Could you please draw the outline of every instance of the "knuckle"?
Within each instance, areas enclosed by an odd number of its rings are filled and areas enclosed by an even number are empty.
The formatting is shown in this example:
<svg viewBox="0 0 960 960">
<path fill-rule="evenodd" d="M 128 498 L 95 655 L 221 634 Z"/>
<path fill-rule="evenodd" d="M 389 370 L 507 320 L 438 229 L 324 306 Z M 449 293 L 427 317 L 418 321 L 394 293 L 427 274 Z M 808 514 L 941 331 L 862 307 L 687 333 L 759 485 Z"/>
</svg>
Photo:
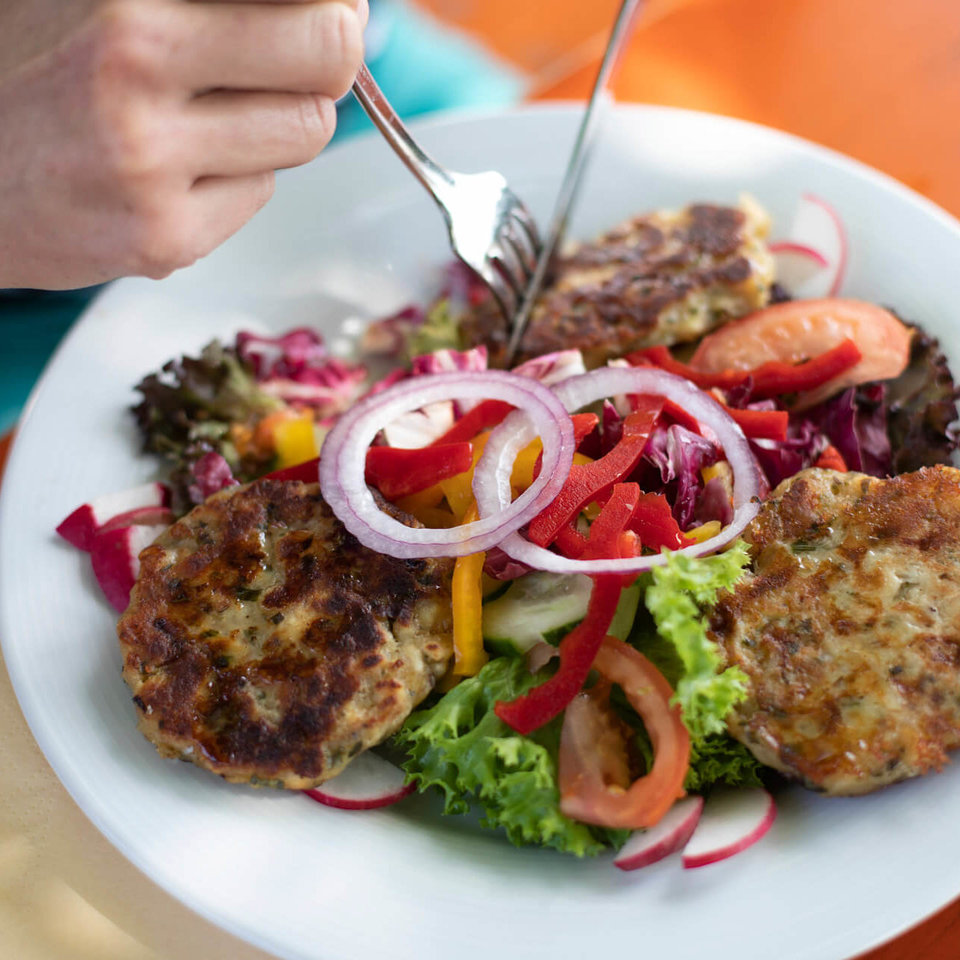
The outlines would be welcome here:
<svg viewBox="0 0 960 960">
<path fill-rule="evenodd" d="M 175 204 L 168 204 L 164 207 L 142 212 L 137 220 L 131 252 L 133 272 L 151 279 L 164 279 L 176 270 L 193 264 L 204 252 L 198 246 L 186 218 Z"/>
<path fill-rule="evenodd" d="M 167 140 L 159 134 L 156 121 L 147 111 L 139 110 L 128 104 L 123 108 L 116 109 L 105 121 L 101 137 L 104 143 L 104 162 L 112 172 L 121 189 L 136 190 L 144 187 L 162 176 L 167 160 L 165 144 Z"/>
<path fill-rule="evenodd" d="M 343 3 L 321 4 L 314 13 L 314 50 L 321 51 L 330 80 L 330 89 L 325 92 L 336 98 L 346 94 L 362 62 L 364 49 L 362 27 L 357 12 Z"/>
<path fill-rule="evenodd" d="M 327 96 L 316 94 L 298 98 L 297 122 L 299 155 L 297 161 L 302 163 L 314 158 L 329 142 L 336 128 L 336 111 L 333 101 Z"/>
<path fill-rule="evenodd" d="M 106 82 L 123 83 L 140 82 L 153 76 L 161 59 L 159 52 L 162 27 L 160 19 L 149 15 L 146 5 L 125 0 L 111 0 L 99 8 L 94 27 L 93 45 L 97 72 Z"/>
</svg>

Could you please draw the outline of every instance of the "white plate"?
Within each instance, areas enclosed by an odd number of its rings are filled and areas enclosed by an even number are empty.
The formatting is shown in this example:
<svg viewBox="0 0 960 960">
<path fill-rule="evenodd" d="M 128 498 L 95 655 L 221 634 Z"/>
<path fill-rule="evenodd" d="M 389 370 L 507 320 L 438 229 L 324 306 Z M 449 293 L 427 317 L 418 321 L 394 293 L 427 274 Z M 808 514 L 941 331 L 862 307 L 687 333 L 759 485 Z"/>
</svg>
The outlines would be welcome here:
<svg viewBox="0 0 960 960">
<path fill-rule="evenodd" d="M 86 558 L 54 537 L 54 525 L 82 500 L 153 477 L 156 464 L 136 454 L 137 441 L 128 412 L 132 383 L 170 357 L 254 323 L 273 330 L 313 321 L 334 335 L 344 319 L 374 316 L 417 296 L 432 268 L 446 260 L 443 228 L 436 210 L 381 142 L 367 139 L 331 151 L 310 167 L 284 176 L 273 204 L 216 255 L 160 284 L 132 279 L 116 284 L 91 307 L 52 361 L 30 405 L 8 467 L 0 510 L 0 630 L 8 666 L 30 726 L 57 773 L 85 812 L 123 853 L 181 901 L 241 937 L 284 957 L 328 960 L 519 957 L 561 960 L 591 955 L 751 960 L 774 951 L 780 960 L 847 957 L 892 936 L 960 894 L 960 772 L 958 768 L 863 799 L 830 801 L 798 789 L 787 793 L 772 832 L 752 850 L 721 864 L 684 873 L 676 859 L 630 875 L 614 870 L 609 856 L 585 863 L 547 851 L 514 849 L 498 835 L 433 816 L 431 804 L 416 800 L 385 811 L 352 813 L 323 808 L 301 797 L 229 786 L 190 765 L 163 761 L 135 729 L 134 709 L 120 676 L 112 613 L 98 595 Z M 726 119 L 658 108 L 621 107 L 607 125 L 579 204 L 574 235 L 587 236 L 635 211 L 697 199 L 730 202 L 749 189 L 784 226 L 800 193 L 811 189 L 836 205 L 849 229 L 852 247 L 846 293 L 886 303 L 921 321 L 958 355 L 954 317 L 960 298 L 960 228 L 945 214 L 892 181 L 824 150 L 778 133 Z M 459 170 L 500 169 L 542 219 L 549 208 L 577 122 L 578 109 L 563 106 L 427 124 L 418 130 L 436 155 Z"/>
</svg>

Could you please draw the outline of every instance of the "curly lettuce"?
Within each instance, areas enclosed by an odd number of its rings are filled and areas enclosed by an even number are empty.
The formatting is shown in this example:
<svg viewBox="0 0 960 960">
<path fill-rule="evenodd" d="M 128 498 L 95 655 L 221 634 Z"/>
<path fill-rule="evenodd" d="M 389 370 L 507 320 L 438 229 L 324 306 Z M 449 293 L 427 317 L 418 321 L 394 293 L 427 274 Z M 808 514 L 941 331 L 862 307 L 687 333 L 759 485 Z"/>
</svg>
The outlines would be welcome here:
<svg viewBox="0 0 960 960">
<path fill-rule="evenodd" d="M 641 648 L 657 665 L 675 688 L 674 702 L 680 705 L 685 723 L 695 744 L 702 742 L 710 735 L 724 733 L 726 719 L 733 706 L 746 696 L 746 678 L 736 666 L 724 670 L 719 650 L 707 636 L 704 609 L 714 603 L 720 591 L 731 589 L 750 562 L 746 544 L 739 541 L 728 550 L 706 558 L 693 558 L 679 554 L 668 554 L 666 564 L 651 570 L 651 581 L 645 593 L 645 604 L 652 617 L 657 636 L 641 644 Z"/>
<path fill-rule="evenodd" d="M 571 820 L 560 813 L 557 766 L 561 721 L 559 717 L 529 736 L 518 735 L 492 712 L 496 701 L 513 699 L 544 679 L 544 672 L 531 676 L 523 658 L 502 657 L 489 662 L 477 676 L 462 681 L 431 708 L 412 713 L 396 737 L 396 744 L 409 752 L 403 769 L 421 792 L 435 787 L 443 793 L 445 814 L 462 814 L 477 806 L 483 813 L 482 825 L 503 830 L 514 845 L 540 845 L 578 856 L 595 855 L 610 846 L 619 846 L 627 835 L 625 831 L 604 830 Z"/>
</svg>

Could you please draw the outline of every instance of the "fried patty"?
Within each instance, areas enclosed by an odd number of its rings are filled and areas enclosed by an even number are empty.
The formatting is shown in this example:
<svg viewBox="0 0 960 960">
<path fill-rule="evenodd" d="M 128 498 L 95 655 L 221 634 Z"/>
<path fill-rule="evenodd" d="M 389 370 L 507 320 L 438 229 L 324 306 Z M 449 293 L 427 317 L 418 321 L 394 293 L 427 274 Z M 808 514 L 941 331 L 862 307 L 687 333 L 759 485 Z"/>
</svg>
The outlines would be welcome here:
<svg viewBox="0 0 960 960">
<path fill-rule="evenodd" d="M 591 243 L 581 245 L 555 262 L 550 282 L 534 308 L 519 351 L 521 360 L 552 351 L 580 347 L 589 368 L 642 347 L 691 341 L 729 320 L 767 305 L 774 274 L 774 262 L 764 240 L 769 227 L 768 215 L 753 202 L 746 200 L 737 208 L 698 203 L 677 211 L 660 211 L 628 220 Z M 494 360 L 500 355 L 502 331 L 488 312 L 465 324 L 466 339 L 486 342 Z"/>
<path fill-rule="evenodd" d="M 141 554 L 140 576 L 117 630 L 124 659 L 123 675 L 133 692 L 141 730 L 165 756 L 187 759 L 230 780 L 300 789 L 314 786 L 338 773 L 357 754 L 393 733 L 444 672 L 452 652 L 451 593 L 452 560 L 392 559 L 362 547 L 333 515 L 315 484 L 262 480 L 219 492 L 174 525 Z"/>
<path fill-rule="evenodd" d="M 712 634 L 724 650 L 728 663 L 738 665 L 749 678 L 749 694 L 729 723 L 730 731 L 762 762 L 816 790 L 835 795 L 863 794 L 890 783 L 941 768 L 947 751 L 960 745 L 960 470 L 939 465 L 886 480 L 811 468 L 781 483 L 747 530 L 753 561 L 752 572 L 718 603 L 712 615 Z"/>
</svg>

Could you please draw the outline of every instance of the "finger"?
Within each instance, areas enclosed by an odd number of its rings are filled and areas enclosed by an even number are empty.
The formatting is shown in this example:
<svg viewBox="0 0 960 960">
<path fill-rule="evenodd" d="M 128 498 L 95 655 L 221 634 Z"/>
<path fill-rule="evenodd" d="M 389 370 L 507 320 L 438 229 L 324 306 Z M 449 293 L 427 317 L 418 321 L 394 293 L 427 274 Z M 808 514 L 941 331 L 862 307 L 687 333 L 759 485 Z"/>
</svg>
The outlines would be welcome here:
<svg viewBox="0 0 960 960">
<path fill-rule="evenodd" d="M 180 18 L 181 42 L 174 47 L 175 71 L 196 90 L 224 89 L 267 90 L 325 94 L 335 99 L 347 92 L 363 59 L 362 23 L 356 11 L 343 2 L 281 4 L 233 2 L 229 3 L 185 4 Z"/>
<path fill-rule="evenodd" d="M 159 214 L 144 221 L 132 252 L 135 262 L 132 272 L 157 279 L 167 276 L 175 270 L 190 265 L 213 250 L 244 225 L 267 201 L 273 193 L 274 175 L 270 173 L 240 177 L 214 177 L 201 179 L 176 203 L 168 203 Z"/>
<path fill-rule="evenodd" d="M 361 22 L 361 26 L 365 29 L 369 19 L 369 0 L 319 0 L 320 2 L 339 2 L 344 3 L 356 11 Z M 319 1 L 317 0 L 205 0 L 205 2 L 252 2 L 275 3 L 315 3 Z"/>
<path fill-rule="evenodd" d="M 329 142 L 336 128 L 336 110 L 332 99 L 321 95 L 286 93 L 241 93 L 225 91 L 208 94 L 194 99 L 187 109 L 184 141 L 187 145 L 186 167 L 196 178 L 214 176 L 238 176 L 300 165 L 313 159 Z"/>
</svg>

